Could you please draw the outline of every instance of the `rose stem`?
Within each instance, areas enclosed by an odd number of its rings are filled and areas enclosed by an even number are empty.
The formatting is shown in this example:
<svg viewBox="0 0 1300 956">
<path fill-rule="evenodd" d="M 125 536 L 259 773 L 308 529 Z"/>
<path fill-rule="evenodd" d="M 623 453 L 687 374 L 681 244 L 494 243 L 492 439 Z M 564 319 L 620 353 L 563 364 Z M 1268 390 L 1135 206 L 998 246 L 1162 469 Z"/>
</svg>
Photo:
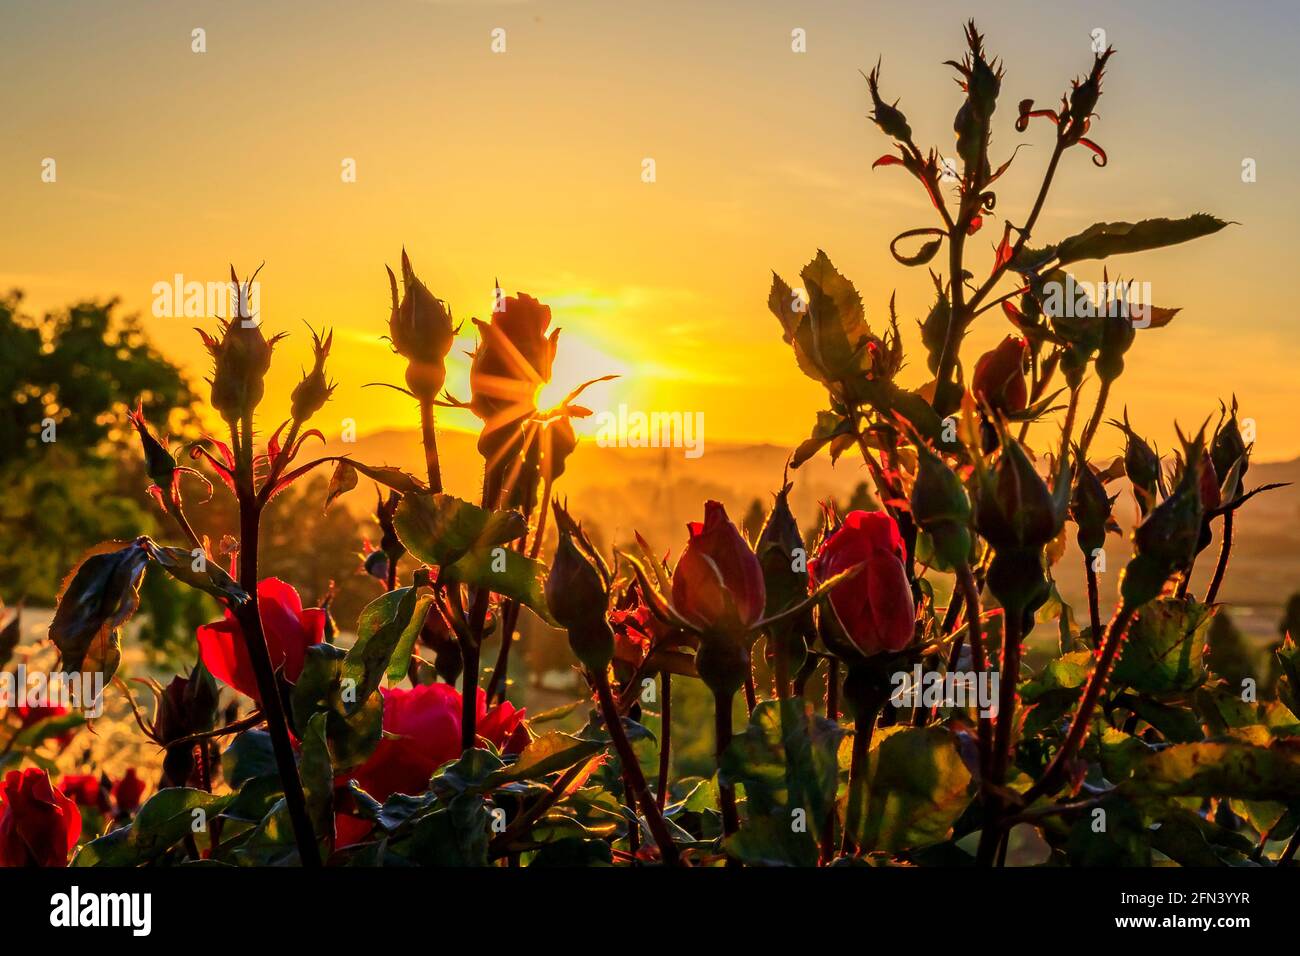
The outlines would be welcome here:
<svg viewBox="0 0 1300 956">
<path fill-rule="evenodd" d="M 722 777 L 722 765 L 723 757 L 730 744 L 732 736 L 732 700 L 735 692 L 729 693 L 715 691 L 715 754 L 717 763 L 720 806 L 722 816 L 724 839 L 736 833 L 739 828 L 739 821 L 734 787 L 724 784 Z M 728 854 L 727 866 L 738 866 L 740 862 Z"/>
<path fill-rule="evenodd" d="M 597 694 L 602 716 L 615 747 L 626 779 L 631 788 L 630 796 L 634 796 L 641 809 L 665 863 L 676 866 L 679 862 L 678 853 L 659 807 L 650 795 L 643 772 L 624 730 L 610 686 L 607 673 L 602 671 L 591 675 Z"/>
<path fill-rule="evenodd" d="M 283 705 L 261 622 L 257 594 L 260 509 L 253 489 L 252 448 L 253 434 L 251 416 L 244 416 L 242 423 L 243 438 L 238 465 L 237 497 L 240 516 L 239 576 L 241 586 L 250 598 L 234 610 L 244 638 L 257 682 L 261 707 L 266 718 L 278 771 L 284 790 L 285 802 L 303 867 L 319 867 L 321 862 L 314 832 L 306 808 L 305 796 L 297 769 Z"/>
<path fill-rule="evenodd" d="M 1214 604 L 1224 578 L 1229 561 L 1233 542 L 1233 531 L 1234 511 L 1227 511 L 1224 515 L 1221 545 L 1217 563 L 1211 583 L 1205 595 L 1205 604 Z"/>
<path fill-rule="evenodd" d="M 660 673 L 662 696 L 662 710 L 656 803 L 661 812 L 665 807 L 668 789 L 671 755 L 671 673 L 665 670 Z"/>
</svg>

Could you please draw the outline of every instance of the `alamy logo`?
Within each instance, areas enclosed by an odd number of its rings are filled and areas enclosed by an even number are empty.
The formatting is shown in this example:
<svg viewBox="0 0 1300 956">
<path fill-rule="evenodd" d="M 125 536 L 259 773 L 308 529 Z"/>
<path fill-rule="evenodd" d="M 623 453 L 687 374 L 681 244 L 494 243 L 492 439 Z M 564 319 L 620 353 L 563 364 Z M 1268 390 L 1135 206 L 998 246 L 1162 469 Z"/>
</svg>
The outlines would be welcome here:
<svg viewBox="0 0 1300 956">
<path fill-rule="evenodd" d="M 656 412 L 631 411 L 626 404 L 620 404 L 617 412 L 603 411 L 596 415 L 597 434 L 596 441 L 599 447 L 638 448 L 683 448 L 687 459 L 700 458 L 704 450 L 704 412 Z"/>
<path fill-rule="evenodd" d="M 83 893 L 74 884 L 68 893 L 57 893 L 51 897 L 50 925 L 57 928 L 98 927 L 124 927 L 132 929 L 133 935 L 139 937 L 151 935 L 151 893 Z"/>
<path fill-rule="evenodd" d="M 892 692 L 889 700 L 894 707 L 954 707 L 958 708 L 977 707 L 982 717 L 992 718 L 998 715 L 999 674 L 994 671 L 955 671 L 940 673 L 936 671 L 924 672 L 919 664 L 910 671 L 900 671 L 891 675 Z"/>
<path fill-rule="evenodd" d="M 103 712 L 104 675 L 102 671 L 65 673 L 56 672 L 28 671 L 25 664 L 20 663 L 15 669 L 0 672 L 0 707 L 9 708 L 23 707 L 40 708 L 60 706 L 81 712 L 88 718 L 100 717 Z"/>
</svg>

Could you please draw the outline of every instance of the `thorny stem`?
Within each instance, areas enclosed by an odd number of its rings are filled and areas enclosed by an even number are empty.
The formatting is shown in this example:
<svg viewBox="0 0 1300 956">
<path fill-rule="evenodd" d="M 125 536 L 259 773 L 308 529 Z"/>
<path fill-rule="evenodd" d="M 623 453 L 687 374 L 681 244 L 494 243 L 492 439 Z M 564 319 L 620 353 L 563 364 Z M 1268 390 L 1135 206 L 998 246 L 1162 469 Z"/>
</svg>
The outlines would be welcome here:
<svg viewBox="0 0 1300 956">
<path fill-rule="evenodd" d="M 1111 383 L 1110 379 L 1103 379 L 1099 390 L 1093 415 L 1088 422 L 1081 437 L 1078 457 L 1082 461 L 1086 460 L 1087 453 L 1093 437 L 1100 423 L 1109 394 Z"/>
<path fill-rule="evenodd" d="M 420 400 L 421 434 L 425 454 L 426 468 L 430 492 L 439 493 L 443 490 L 436 438 L 433 405 L 431 400 Z"/>
<path fill-rule="evenodd" d="M 251 455 L 252 443 L 252 416 L 245 416 L 242 423 L 243 439 L 238 467 L 237 493 L 240 515 L 239 577 L 241 586 L 249 595 L 248 600 L 234 609 L 256 677 L 261 706 L 266 718 L 278 771 L 284 790 L 285 801 L 302 865 L 313 868 L 321 866 L 318 844 L 306 808 L 305 796 L 296 765 L 283 704 L 262 626 L 257 595 L 260 508 L 254 493 Z"/>
<path fill-rule="evenodd" d="M 872 699 L 855 703 L 854 736 L 852 744 L 845 823 L 842 836 L 841 853 L 850 856 L 854 851 L 853 833 L 857 832 L 863 808 L 865 781 L 864 777 L 876 721 L 885 699 L 884 695 L 875 695 Z"/>
<path fill-rule="evenodd" d="M 1234 511 L 1228 511 L 1224 514 L 1221 546 L 1213 577 L 1205 596 L 1205 604 L 1214 604 L 1224 579 L 1230 556 L 1233 543 L 1234 517 Z"/>
<path fill-rule="evenodd" d="M 656 803 L 661 813 L 665 806 L 669 785 L 669 778 L 671 759 L 671 673 L 665 669 L 660 675 L 662 692 L 662 712 L 660 734 L 659 762 L 656 797 Z"/>
<path fill-rule="evenodd" d="M 1093 559 L 1091 555 L 1084 555 L 1084 564 L 1087 583 L 1088 597 L 1091 629 L 1090 634 L 1090 639 L 1094 648 L 1098 646 L 1102 636 L 1099 600 L 1099 590 L 1098 577 L 1093 565 Z"/>
<path fill-rule="evenodd" d="M 490 600 L 490 591 L 484 587 L 479 587 L 474 590 L 468 626 L 468 633 L 461 643 L 463 661 L 462 690 L 462 750 L 474 748 L 477 738 L 476 730 L 481 650 Z M 489 511 L 495 509 L 499 492 L 499 473 L 490 467 L 485 471 L 482 507 Z"/>
<path fill-rule="evenodd" d="M 606 672 L 600 671 L 591 675 L 596 688 L 603 719 L 613 742 L 624 774 L 631 789 L 631 794 L 640 808 L 665 863 L 669 865 L 678 865 L 679 859 L 677 849 L 670 835 L 659 806 L 650 795 L 642 769 L 623 728 Z"/>
<path fill-rule="evenodd" d="M 502 641 L 497 660 L 487 688 L 487 697 L 490 704 L 495 693 L 501 703 L 505 701 L 508 681 L 508 669 L 509 659 L 520 612 L 520 604 L 511 598 L 505 605 L 502 615 L 503 620 Z M 544 482 L 541 509 L 532 544 L 527 554 L 530 558 L 536 560 L 541 550 L 550 506 L 553 478 L 548 475 Z"/>
<path fill-rule="evenodd" d="M 973 667 L 978 674 L 982 674 L 987 666 L 981 631 L 981 615 L 979 590 L 969 564 L 963 563 L 956 571 L 958 584 L 967 610 L 967 638 L 970 643 Z M 981 711 L 977 713 L 977 733 L 982 781 L 986 779 L 990 768 L 993 740 L 993 729 L 990 718 Z"/>
<path fill-rule="evenodd" d="M 1024 804 L 1029 805 L 1039 796 L 1053 793 L 1064 779 L 1067 765 L 1079 748 L 1087 734 L 1092 715 L 1106 685 L 1109 673 L 1129 625 L 1138 608 L 1122 603 L 1108 626 L 1103 646 L 1080 703 L 1068 730 L 1065 740 L 1042 776 L 1024 795 Z"/>
<path fill-rule="evenodd" d="M 723 782 L 721 767 L 724 755 L 730 744 L 732 736 L 732 702 L 733 694 L 714 691 L 715 715 L 715 753 L 718 770 L 718 785 L 724 840 L 737 832 L 739 828 L 739 820 L 734 787 Z M 738 861 L 728 855 L 728 866 L 738 865 Z"/>
<path fill-rule="evenodd" d="M 746 673 L 744 683 L 744 693 L 746 704 L 748 714 L 752 716 L 753 712 L 757 705 L 756 687 L 754 680 L 751 661 L 750 667 Z"/>
</svg>

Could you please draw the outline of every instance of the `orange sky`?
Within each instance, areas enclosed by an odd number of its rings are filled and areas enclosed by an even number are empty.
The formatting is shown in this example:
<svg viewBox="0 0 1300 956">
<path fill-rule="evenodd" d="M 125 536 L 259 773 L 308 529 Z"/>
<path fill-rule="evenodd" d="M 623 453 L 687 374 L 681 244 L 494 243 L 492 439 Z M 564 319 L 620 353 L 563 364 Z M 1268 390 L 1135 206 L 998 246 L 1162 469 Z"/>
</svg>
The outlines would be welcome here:
<svg viewBox="0 0 1300 956">
<path fill-rule="evenodd" d="M 341 384 L 320 425 L 330 434 L 348 417 L 364 432 L 415 423 L 407 399 L 363 384 L 402 375 L 386 344 L 387 264 L 406 246 L 422 279 L 463 318 L 489 313 L 493 280 L 549 301 L 563 333 L 556 388 L 612 371 L 623 377 L 588 392 L 589 405 L 705 413 L 708 439 L 794 443 L 805 437 L 824 398 L 798 371 L 765 304 L 772 268 L 791 279 L 820 246 L 855 281 L 878 328 L 895 288 L 912 357 L 903 379 L 920 385 L 924 364 L 915 327 L 933 297 L 925 271 L 897 266 L 886 249 L 894 233 L 932 223 L 926 202 L 899 170 L 868 170 L 889 144 L 866 120 L 865 70 L 883 53 L 885 91 L 901 100 L 920 141 L 949 149 L 958 93 L 941 61 L 961 54 L 961 18 L 975 11 L 992 50 L 1009 61 L 994 137 L 997 157 L 1027 142 L 999 191 L 996 221 L 971 242 L 983 257 L 997 240 L 1002 216 L 1022 219 L 1050 147 L 1047 126 L 1014 133 L 1015 102 L 1029 96 L 1047 105 L 1090 63 L 1089 31 L 1101 26 L 1117 49 L 1093 132 L 1112 160 L 1098 171 L 1080 150 L 1068 155 L 1038 237 L 1057 239 L 1097 221 L 1210 212 L 1241 224 L 1188 246 L 1113 261 L 1112 270 L 1152 284 L 1156 304 L 1185 309 L 1169 328 L 1140 334 L 1111 408 L 1127 403 L 1136 427 L 1170 449 L 1173 417 L 1194 426 L 1234 390 L 1257 427 L 1259 458 L 1300 455 L 1300 433 L 1290 425 L 1300 353 L 1288 291 L 1300 203 L 1290 168 L 1300 145 L 1293 117 L 1298 75 L 1288 43 L 1300 18 L 1288 4 L 1258 3 L 1248 18 L 1209 2 L 928 4 L 923 18 L 901 4 L 469 3 L 391 0 L 369 3 L 16 3 L 0 13 L 0 53 L 11 80 L 0 157 L 0 287 L 23 287 L 36 310 L 109 294 L 147 316 L 157 281 L 221 281 L 231 261 L 243 272 L 266 260 L 260 283 L 266 327 L 291 331 L 271 380 L 268 412 L 286 401 L 310 346 L 302 321 L 336 328 L 332 373 Z M 148 317 L 147 328 L 166 353 L 199 373 L 206 362 L 190 319 Z M 966 361 L 1009 330 L 992 312 L 971 333 Z M 459 348 L 449 387 L 463 395 L 467 364 Z M 1242 158 L 1257 160 L 1258 182 L 1241 182 Z M 57 160 L 57 183 L 40 182 L 43 158 Z M 207 53 L 190 52 L 193 28 L 206 29 Z M 807 30 L 807 53 L 790 51 L 793 28 Z M 357 182 L 341 182 L 343 159 L 356 159 Z M 492 53 L 492 29 L 506 30 L 506 53 Z M 657 182 L 641 181 L 644 158 L 656 160 Z M 1115 447 L 1104 430 L 1096 448 Z"/>
</svg>

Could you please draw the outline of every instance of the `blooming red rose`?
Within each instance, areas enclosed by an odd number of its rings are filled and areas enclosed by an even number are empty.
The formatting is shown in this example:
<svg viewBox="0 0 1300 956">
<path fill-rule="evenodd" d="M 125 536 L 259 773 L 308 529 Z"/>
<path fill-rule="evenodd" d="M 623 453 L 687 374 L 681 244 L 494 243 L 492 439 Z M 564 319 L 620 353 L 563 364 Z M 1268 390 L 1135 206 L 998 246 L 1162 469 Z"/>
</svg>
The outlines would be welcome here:
<svg viewBox="0 0 1300 956">
<path fill-rule="evenodd" d="M 1023 367 L 1029 350 L 1026 339 L 1009 335 L 997 347 L 981 356 L 976 365 L 972 382 L 972 392 L 976 399 L 988 404 L 993 410 L 1005 412 L 1019 412 L 1026 408 L 1028 401 L 1028 389 Z"/>
<path fill-rule="evenodd" d="M 453 686 L 443 683 L 417 685 L 412 689 L 380 688 L 384 699 L 383 728 L 385 735 L 364 765 L 344 773 L 341 777 L 355 779 L 358 785 L 375 799 L 382 802 L 395 793 L 419 794 L 426 789 L 435 769 L 461 755 L 462 696 Z M 479 688 L 476 733 L 499 749 L 514 750 L 523 746 L 516 733 L 522 731 L 523 712 L 507 701 L 488 710 L 485 691 Z M 346 845 L 360 841 L 368 831 L 369 825 L 340 813 L 337 819 L 338 844 Z"/>
<path fill-rule="evenodd" d="M 0 866 L 23 867 L 29 866 L 58 867 L 66 866 L 69 855 L 76 845 L 81 831 L 81 815 L 74 801 L 52 785 L 47 771 L 35 768 L 20 771 L 10 771 L 0 783 Z"/>
<path fill-rule="evenodd" d="M 913 638 L 915 611 L 912 594 L 905 570 L 905 547 L 894 519 L 884 512 L 853 511 L 839 528 L 825 540 L 809 567 L 810 579 L 814 587 L 839 573 L 858 565 L 863 565 L 857 574 L 835 586 L 830 593 L 830 602 L 847 636 L 866 654 L 903 649 Z"/>
<path fill-rule="evenodd" d="M 139 806 L 143 795 L 146 789 L 146 784 L 139 777 L 135 768 L 131 766 L 118 782 L 113 785 L 112 794 L 120 814 L 128 814 L 134 812 Z"/>
<path fill-rule="evenodd" d="M 303 668 L 307 648 L 323 641 L 327 611 L 319 608 L 304 609 L 297 591 L 286 583 L 274 578 L 266 578 L 258 583 L 259 612 L 272 664 L 290 682 L 296 682 Z M 255 672 L 248 653 L 242 630 L 236 618 L 227 610 L 224 620 L 201 626 L 197 632 L 200 654 L 208 670 L 219 680 L 260 703 Z"/>
<path fill-rule="evenodd" d="M 766 599 L 765 585 L 759 560 L 726 514 L 723 505 L 716 501 L 707 501 L 704 523 L 693 522 L 688 525 L 690 539 L 674 571 L 672 582 L 672 598 L 675 609 L 688 621 L 703 629 L 730 632 L 747 631 L 762 618 Z"/>
<path fill-rule="evenodd" d="M 103 791 L 101 779 L 92 774 L 66 775 L 59 780 L 58 789 L 65 795 L 76 802 L 79 806 L 104 811 L 108 809 L 106 795 Z"/>
</svg>

